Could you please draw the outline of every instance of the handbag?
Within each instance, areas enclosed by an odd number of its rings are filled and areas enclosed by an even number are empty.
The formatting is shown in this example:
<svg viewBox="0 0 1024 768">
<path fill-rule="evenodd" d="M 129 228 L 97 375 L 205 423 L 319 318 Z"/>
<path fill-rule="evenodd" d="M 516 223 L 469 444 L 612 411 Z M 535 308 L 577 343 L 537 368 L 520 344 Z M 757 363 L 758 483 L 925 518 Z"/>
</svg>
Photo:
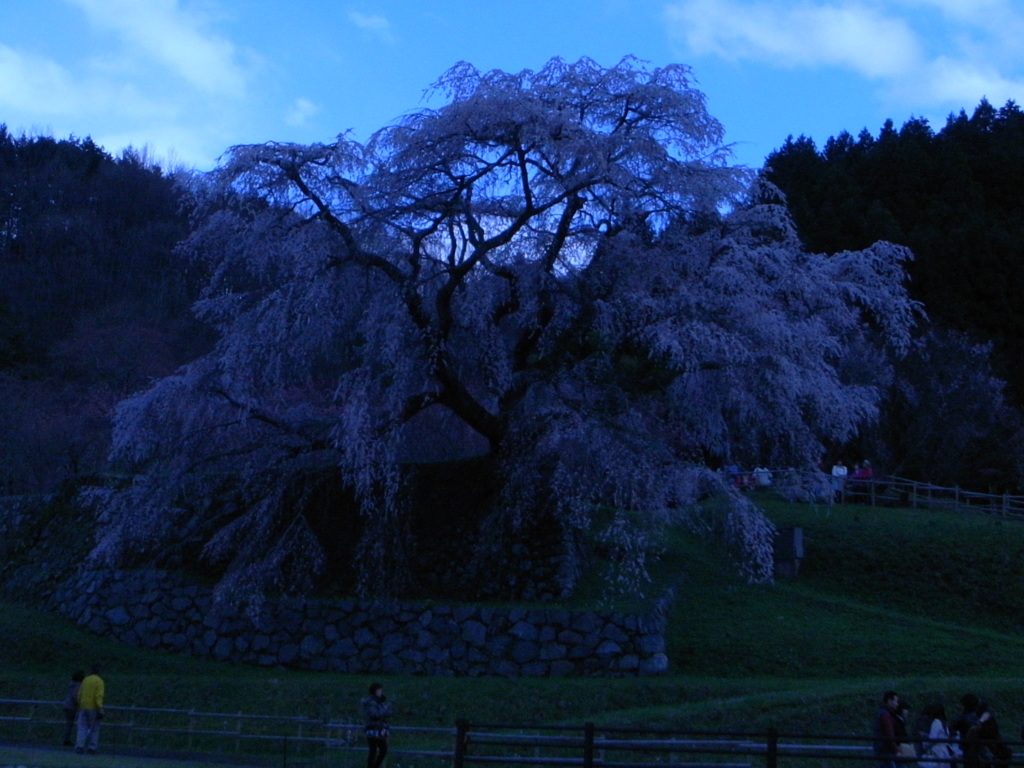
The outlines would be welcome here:
<svg viewBox="0 0 1024 768">
<path fill-rule="evenodd" d="M 931 746 L 918 762 L 919 768 L 957 768 L 957 762 L 958 754 L 950 743 L 936 743 Z"/>
<path fill-rule="evenodd" d="M 915 760 L 918 758 L 914 745 L 911 743 L 900 743 L 898 746 L 898 755 L 902 758 L 909 758 Z"/>
</svg>

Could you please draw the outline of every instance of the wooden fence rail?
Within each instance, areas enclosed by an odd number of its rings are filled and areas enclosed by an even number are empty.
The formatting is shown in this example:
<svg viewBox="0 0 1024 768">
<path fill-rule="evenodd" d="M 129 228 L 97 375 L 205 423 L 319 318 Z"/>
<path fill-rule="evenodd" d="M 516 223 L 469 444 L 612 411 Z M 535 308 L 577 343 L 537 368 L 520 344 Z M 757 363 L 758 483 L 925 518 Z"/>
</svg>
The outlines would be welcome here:
<svg viewBox="0 0 1024 768">
<path fill-rule="evenodd" d="M 247 755 L 251 763 L 282 764 L 301 756 L 306 761 L 329 763 L 335 759 L 339 752 L 364 752 L 363 725 L 354 721 L 296 716 L 259 715 L 156 708 L 107 706 L 102 728 L 102 750 L 108 753 L 151 750 L 189 755 L 208 754 Z M 36 700 L 0 699 L 0 741 L 36 744 L 58 744 L 65 725 L 64 715 L 59 702 Z M 398 727 L 391 728 L 395 736 L 391 755 L 406 764 L 405 758 L 428 760 L 435 766 L 438 758 L 450 761 L 455 730 L 451 727 Z"/>
<path fill-rule="evenodd" d="M 873 506 L 888 506 L 932 510 L 946 510 L 964 513 L 979 513 L 1011 519 L 1024 519 L 1024 496 L 1005 494 L 990 494 L 963 490 L 958 487 L 941 486 L 893 476 L 867 480 L 855 480 L 847 477 L 839 492 L 837 500 L 843 503 L 861 503 Z"/>
<path fill-rule="evenodd" d="M 581 726 L 542 726 L 515 724 L 475 724 L 460 718 L 453 728 L 393 727 L 389 763 L 414 768 L 472 768 L 472 764 L 569 768 L 813 768 L 847 768 L 851 762 L 876 764 L 869 735 L 782 734 L 774 730 L 758 732 L 686 732 L 651 729 L 600 727 L 588 722 Z M 180 754 L 194 757 L 219 755 L 226 761 L 243 759 L 252 766 L 361 766 L 365 749 L 360 724 L 323 719 L 135 707 L 108 707 L 101 747 L 106 754 Z M 58 701 L 0 699 L 0 753 L 4 742 L 56 744 L 65 722 Z M 1016 756 L 1009 766 L 1024 766 L 1022 742 L 1008 742 Z"/>
<path fill-rule="evenodd" d="M 767 768 L 846 768 L 851 763 L 878 765 L 870 736 L 811 734 L 782 734 L 773 729 L 766 732 L 684 732 L 650 729 L 596 727 L 591 722 L 579 727 L 526 727 L 518 725 L 473 724 L 459 719 L 451 768 L 471 768 L 472 764 L 572 768 L 751 768 L 763 766 Z M 916 766 L 916 760 L 901 759 L 896 761 Z M 1018 759 L 1005 765 L 1022 766 L 1024 761 Z M 1018 753 L 1021 743 L 1007 741 Z"/>
</svg>

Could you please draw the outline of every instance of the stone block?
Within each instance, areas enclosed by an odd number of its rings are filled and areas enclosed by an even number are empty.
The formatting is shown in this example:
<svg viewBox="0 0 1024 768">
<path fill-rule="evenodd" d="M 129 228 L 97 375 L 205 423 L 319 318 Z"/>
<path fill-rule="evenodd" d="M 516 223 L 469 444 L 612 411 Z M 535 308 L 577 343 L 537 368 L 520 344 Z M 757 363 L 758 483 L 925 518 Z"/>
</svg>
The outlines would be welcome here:
<svg viewBox="0 0 1024 768">
<path fill-rule="evenodd" d="M 656 653 L 663 653 L 666 649 L 666 643 L 665 638 L 661 635 L 648 634 L 641 636 L 637 642 L 637 646 L 640 652 L 645 655 L 650 655 Z"/>
<path fill-rule="evenodd" d="M 532 641 L 537 639 L 539 634 L 537 627 L 533 624 L 525 620 L 520 620 L 512 626 L 508 633 L 514 637 L 521 640 Z"/>
<path fill-rule="evenodd" d="M 299 657 L 299 646 L 295 643 L 289 643 L 282 645 L 278 653 L 278 662 L 286 666 L 294 664 Z"/>
<path fill-rule="evenodd" d="M 539 647 L 536 643 L 529 641 L 521 641 L 514 644 L 511 651 L 511 657 L 517 664 L 524 664 L 533 661 L 538 657 L 539 651 Z"/>
<path fill-rule="evenodd" d="M 549 666 L 546 662 L 536 661 L 534 662 L 530 662 L 522 665 L 520 671 L 520 675 L 526 677 L 544 677 L 548 676 L 549 670 Z"/>
<path fill-rule="evenodd" d="M 572 675 L 576 670 L 576 664 L 570 661 L 564 659 L 552 661 L 550 665 L 550 671 L 549 673 L 551 677 L 564 677 Z"/>
<path fill-rule="evenodd" d="M 622 651 L 621 646 L 616 642 L 612 640 L 604 640 L 597 647 L 594 655 L 600 658 L 605 658 L 605 659 L 618 656 Z"/>
<path fill-rule="evenodd" d="M 487 639 L 487 629 L 485 625 L 479 621 L 475 620 L 469 620 L 462 624 L 461 638 L 467 643 L 474 646 L 481 646 L 485 644 Z"/>
<path fill-rule="evenodd" d="M 541 645 L 539 653 L 539 659 L 550 661 L 558 659 L 565 659 L 568 655 L 568 650 L 566 646 L 562 644 L 549 642 Z"/>
<path fill-rule="evenodd" d="M 308 635 L 301 641 L 300 648 L 300 654 L 303 659 L 311 659 L 321 655 L 325 647 L 325 643 L 321 636 L 315 635 Z"/>
<path fill-rule="evenodd" d="M 213 657 L 219 661 L 229 661 L 232 657 L 234 644 L 231 638 L 225 637 L 221 637 L 213 647 L 212 652 Z"/>
<path fill-rule="evenodd" d="M 663 653 L 657 653 L 650 657 L 641 661 L 640 665 L 638 670 L 640 674 L 645 676 L 663 674 L 668 671 L 669 666 L 668 657 Z"/>
</svg>

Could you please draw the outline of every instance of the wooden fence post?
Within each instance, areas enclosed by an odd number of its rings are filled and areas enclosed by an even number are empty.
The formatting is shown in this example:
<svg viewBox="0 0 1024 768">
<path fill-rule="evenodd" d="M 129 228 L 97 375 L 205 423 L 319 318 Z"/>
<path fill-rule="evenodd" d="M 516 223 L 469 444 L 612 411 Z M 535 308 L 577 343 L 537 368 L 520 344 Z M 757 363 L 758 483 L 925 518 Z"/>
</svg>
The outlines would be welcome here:
<svg viewBox="0 0 1024 768">
<path fill-rule="evenodd" d="M 583 763 L 583 768 L 593 768 L 594 762 L 594 724 L 591 722 L 586 722 L 584 728 L 584 740 Z"/>
<path fill-rule="evenodd" d="M 461 718 L 456 721 L 456 736 L 453 755 L 453 768 L 463 768 L 466 751 L 469 735 L 469 720 Z"/>
<path fill-rule="evenodd" d="M 778 732 L 775 728 L 771 728 L 768 733 L 766 748 L 766 768 L 777 768 L 778 746 Z"/>
</svg>

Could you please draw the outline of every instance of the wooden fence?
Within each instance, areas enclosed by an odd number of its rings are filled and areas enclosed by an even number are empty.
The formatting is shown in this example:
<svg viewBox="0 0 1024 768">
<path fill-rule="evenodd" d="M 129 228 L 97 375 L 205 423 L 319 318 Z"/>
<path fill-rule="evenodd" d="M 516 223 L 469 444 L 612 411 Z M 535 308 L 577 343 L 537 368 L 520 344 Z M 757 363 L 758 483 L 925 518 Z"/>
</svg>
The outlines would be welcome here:
<svg viewBox="0 0 1024 768">
<path fill-rule="evenodd" d="M 945 510 L 968 513 L 978 513 L 1014 519 L 1024 519 L 1024 496 L 1005 494 L 991 494 L 968 491 L 955 487 L 940 486 L 892 476 L 868 480 L 847 478 L 837 495 L 837 502 L 853 504 L 859 503 L 875 506 L 903 507 L 930 510 Z"/>
<path fill-rule="evenodd" d="M 870 735 L 783 734 L 773 730 L 757 732 L 693 732 L 597 726 L 544 726 L 513 724 L 476 724 L 462 718 L 449 728 L 393 727 L 388 763 L 403 768 L 470 768 L 474 765 L 584 768 L 848 768 L 852 763 L 876 765 Z M 108 707 L 101 737 L 101 751 L 106 754 L 192 757 L 214 762 L 290 768 L 353 767 L 365 764 L 365 748 L 360 724 L 312 718 L 219 713 L 133 707 Z M 57 744 L 64 722 L 59 702 L 0 699 L 0 740 L 25 744 Z M 1022 742 L 1008 742 L 1016 756 L 1022 756 Z M 1024 766 L 1024 759 L 1016 757 L 1009 766 Z"/>
<path fill-rule="evenodd" d="M 457 733 L 452 768 L 469 768 L 470 764 L 514 766 L 554 766 L 558 768 L 755 768 L 849 768 L 850 764 L 878 766 L 871 736 L 808 734 L 783 734 L 773 729 L 759 732 L 684 732 L 653 729 L 598 727 L 591 723 L 581 726 L 525 727 L 518 725 L 480 725 L 461 720 L 456 723 Z M 898 758 L 893 762 L 917 767 L 917 758 Z M 1023 742 L 1004 742 L 1017 755 Z M 1006 766 L 1023 766 L 1024 759 L 1016 758 L 1002 764 Z M 954 763 L 950 758 L 935 759 L 938 763 Z M 979 751 L 988 745 L 978 743 Z M 942 740 L 955 745 L 955 740 Z"/>
<path fill-rule="evenodd" d="M 365 747 L 361 722 L 325 718 L 206 712 L 173 709 L 107 706 L 101 729 L 101 751 L 106 754 L 166 754 L 188 757 L 217 755 L 254 765 L 365 765 Z M 0 743 L 59 745 L 65 725 L 64 713 L 57 701 L 0 699 Z M 437 766 L 439 760 L 450 765 L 455 731 L 452 727 L 400 727 L 393 727 L 392 765 L 397 760 L 404 766 Z"/>
</svg>

